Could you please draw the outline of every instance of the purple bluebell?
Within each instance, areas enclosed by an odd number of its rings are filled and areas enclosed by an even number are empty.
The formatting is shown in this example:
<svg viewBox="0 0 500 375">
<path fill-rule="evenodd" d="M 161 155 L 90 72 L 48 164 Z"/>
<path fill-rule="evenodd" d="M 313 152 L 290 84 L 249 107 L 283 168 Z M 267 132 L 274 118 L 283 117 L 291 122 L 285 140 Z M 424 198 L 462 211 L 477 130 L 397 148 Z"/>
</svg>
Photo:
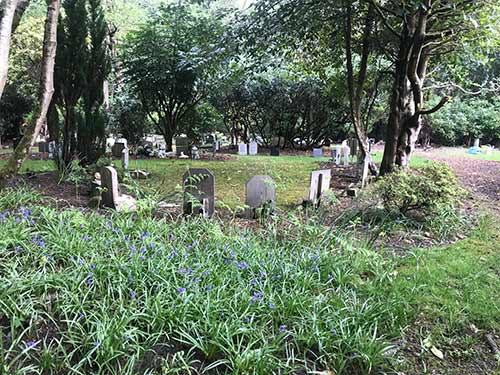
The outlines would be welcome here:
<svg viewBox="0 0 500 375">
<path fill-rule="evenodd" d="M 177 288 L 177 292 L 180 294 L 183 294 L 186 290 L 185 288 L 181 287 L 179 288 Z"/>
<path fill-rule="evenodd" d="M 283 333 L 287 331 L 287 326 L 283 324 L 281 326 L 280 324 L 279 330 L 282 334 Z"/>
</svg>

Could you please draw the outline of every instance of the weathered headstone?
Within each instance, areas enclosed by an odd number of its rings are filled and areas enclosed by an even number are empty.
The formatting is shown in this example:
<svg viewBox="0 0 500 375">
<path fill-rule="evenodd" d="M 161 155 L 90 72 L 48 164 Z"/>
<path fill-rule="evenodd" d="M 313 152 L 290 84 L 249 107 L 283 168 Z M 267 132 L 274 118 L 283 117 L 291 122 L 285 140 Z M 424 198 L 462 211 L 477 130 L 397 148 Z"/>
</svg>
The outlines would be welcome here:
<svg viewBox="0 0 500 375">
<path fill-rule="evenodd" d="M 313 148 L 313 157 L 315 158 L 319 158 L 323 157 L 323 152 L 322 148 Z"/>
<path fill-rule="evenodd" d="M 125 170 L 128 170 L 129 166 L 129 151 L 128 147 L 125 147 L 122 151 L 122 165 Z"/>
<path fill-rule="evenodd" d="M 474 145 L 473 147 L 479 148 L 480 146 L 480 139 L 478 138 L 477 137 L 474 141 Z"/>
<path fill-rule="evenodd" d="M 191 158 L 194 160 L 199 160 L 200 158 L 199 150 L 198 149 L 196 146 L 193 146 L 191 150 Z"/>
<path fill-rule="evenodd" d="M 249 155 L 257 155 L 258 153 L 258 143 L 254 141 L 251 141 L 249 145 Z"/>
<path fill-rule="evenodd" d="M 179 156 L 182 154 L 188 154 L 189 152 L 189 141 L 187 137 L 176 137 L 175 140 L 175 151 L 177 156 Z"/>
<path fill-rule="evenodd" d="M 116 209 L 117 202 L 119 198 L 118 181 L 118 177 L 115 168 L 109 166 L 101 168 L 100 172 L 101 180 L 101 187 L 103 188 L 102 195 L 102 204 L 104 207 Z"/>
<path fill-rule="evenodd" d="M 349 160 L 350 150 L 349 146 L 344 146 L 343 148 L 344 166 L 344 167 L 348 167 L 349 165 Z"/>
<path fill-rule="evenodd" d="M 270 150 L 270 156 L 280 156 L 280 149 L 275 147 L 271 147 Z"/>
<path fill-rule="evenodd" d="M 123 151 L 126 147 L 126 144 L 122 142 L 115 142 L 113 146 L 112 147 L 112 156 L 115 158 L 122 158 L 123 152 Z"/>
<path fill-rule="evenodd" d="M 267 207 L 272 213 L 276 206 L 276 184 L 270 176 L 260 176 L 254 176 L 246 183 L 246 198 L 245 203 L 249 208 L 247 214 L 248 217 L 255 218 L 256 209 Z"/>
<path fill-rule="evenodd" d="M 211 171 L 207 169 L 196 168 L 194 169 L 190 169 L 183 175 L 184 197 L 183 208 L 184 214 L 189 215 L 196 213 L 200 213 L 207 218 L 212 217 L 215 211 L 215 178 Z"/>
<path fill-rule="evenodd" d="M 248 153 L 247 144 L 243 143 L 242 143 L 238 145 L 238 151 L 239 155 L 247 155 Z"/>
<path fill-rule="evenodd" d="M 316 207 L 319 203 L 323 194 L 330 189 L 331 173 L 331 169 L 325 170 L 319 170 L 311 172 L 310 186 L 309 193 L 308 201 L 313 203 Z"/>
<path fill-rule="evenodd" d="M 100 182 L 102 190 L 101 197 L 102 199 L 101 204 L 103 207 L 115 209 L 119 211 L 124 210 L 129 210 L 133 211 L 136 210 L 136 200 L 131 196 L 119 193 L 119 186 L 117 173 L 115 168 L 107 166 L 108 167 L 102 167 L 100 171 L 101 182 Z"/>
</svg>

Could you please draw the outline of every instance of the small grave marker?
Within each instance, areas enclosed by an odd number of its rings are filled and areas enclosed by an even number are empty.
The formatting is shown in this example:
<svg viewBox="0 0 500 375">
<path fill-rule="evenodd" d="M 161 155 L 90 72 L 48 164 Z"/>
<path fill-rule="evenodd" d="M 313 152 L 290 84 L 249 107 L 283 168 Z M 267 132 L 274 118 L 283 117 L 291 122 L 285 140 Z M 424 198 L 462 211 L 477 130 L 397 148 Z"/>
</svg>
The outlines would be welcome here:
<svg viewBox="0 0 500 375">
<path fill-rule="evenodd" d="M 336 146 L 335 149 L 335 163 L 338 167 L 340 165 L 341 159 L 341 155 L 342 151 L 341 146 Z"/>
<path fill-rule="evenodd" d="M 255 218 L 256 214 L 256 209 L 263 208 L 268 208 L 272 213 L 276 206 L 276 184 L 270 176 L 254 176 L 246 183 L 246 198 L 245 203 L 249 208 L 247 214 L 248 217 Z"/>
<path fill-rule="evenodd" d="M 126 147 L 126 143 L 120 142 L 115 142 L 113 146 L 112 147 L 112 156 L 115 158 L 122 158 L 123 151 Z"/>
<path fill-rule="evenodd" d="M 194 169 L 190 169 L 183 175 L 184 197 L 184 205 L 183 203 L 184 214 L 190 215 L 198 212 L 207 218 L 212 217 L 215 211 L 215 177 L 209 169 L 196 168 Z"/>
<path fill-rule="evenodd" d="M 279 148 L 273 147 L 271 147 L 270 152 L 270 156 L 280 156 L 280 152 Z"/>
<path fill-rule="evenodd" d="M 129 166 L 129 151 L 128 147 L 125 147 L 122 151 L 122 165 L 125 170 L 128 170 Z"/>
<path fill-rule="evenodd" d="M 313 157 L 315 158 L 319 158 L 323 157 L 323 152 L 322 148 L 313 148 Z"/>
<path fill-rule="evenodd" d="M 344 163 L 344 167 L 348 167 L 349 165 L 349 158 L 350 150 L 349 146 L 344 146 L 343 151 Z"/>
<path fill-rule="evenodd" d="M 258 153 L 258 143 L 254 141 L 251 141 L 249 145 L 249 155 L 257 155 Z"/>
<path fill-rule="evenodd" d="M 239 155 L 246 155 L 248 154 L 248 150 L 247 145 L 248 144 L 242 143 L 238 145 L 238 151 Z"/>
<path fill-rule="evenodd" d="M 327 169 L 328 170 L 320 170 L 311 172 L 311 176 L 309 194 L 308 200 L 316 206 L 318 206 L 320 202 L 322 196 L 326 191 L 330 190 L 331 170 Z"/>
</svg>

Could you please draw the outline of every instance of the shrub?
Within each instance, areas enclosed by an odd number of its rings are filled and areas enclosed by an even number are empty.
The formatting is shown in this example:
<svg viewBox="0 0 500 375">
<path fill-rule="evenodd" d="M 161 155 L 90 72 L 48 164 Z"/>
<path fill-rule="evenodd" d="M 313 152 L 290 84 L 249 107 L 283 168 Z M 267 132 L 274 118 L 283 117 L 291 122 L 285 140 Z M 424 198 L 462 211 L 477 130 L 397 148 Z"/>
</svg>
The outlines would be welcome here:
<svg viewBox="0 0 500 375">
<path fill-rule="evenodd" d="M 430 163 L 417 170 L 405 170 L 401 169 L 393 173 L 382 178 L 375 186 L 375 191 L 381 199 L 384 207 L 388 212 L 396 212 L 404 215 L 412 211 L 418 211 L 432 214 L 446 208 L 454 208 L 459 202 L 459 198 L 464 195 L 464 191 L 458 184 L 457 178 L 446 164 L 438 163 Z"/>
</svg>

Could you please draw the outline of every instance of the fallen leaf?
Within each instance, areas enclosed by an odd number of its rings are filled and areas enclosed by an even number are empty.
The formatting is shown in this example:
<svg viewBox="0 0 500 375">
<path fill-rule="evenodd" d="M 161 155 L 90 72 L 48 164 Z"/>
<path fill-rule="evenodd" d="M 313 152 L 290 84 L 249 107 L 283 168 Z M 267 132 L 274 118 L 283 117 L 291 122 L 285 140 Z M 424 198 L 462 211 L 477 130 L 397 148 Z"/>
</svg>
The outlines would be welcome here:
<svg viewBox="0 0 500 375">
<path fill-rule="evenodd" d="M 430 350 L 432 353 L 433 354 L 440 359 L 443 359 L 444 357 L 444 356 L 441 350 L 440 350 L 434 346 L 433 345 L 430 349 Z"/>
</svg>

